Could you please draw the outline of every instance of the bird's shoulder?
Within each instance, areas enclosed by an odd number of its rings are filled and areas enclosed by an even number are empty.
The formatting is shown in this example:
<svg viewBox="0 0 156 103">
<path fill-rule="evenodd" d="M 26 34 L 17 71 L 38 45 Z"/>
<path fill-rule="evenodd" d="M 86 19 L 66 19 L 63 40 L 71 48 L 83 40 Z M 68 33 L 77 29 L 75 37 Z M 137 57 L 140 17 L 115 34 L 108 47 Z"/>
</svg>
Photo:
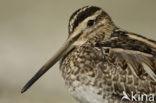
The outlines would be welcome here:
<svg viewBox="0 0 156 103">
<path fill-rule="evenodd" d="M 120 67 L 123 71 L 127 69 L 130 69 L 133 74 L 134 75 L 139 78 L 141 78 L 144 76 L 149 76 L 152 80 L 156 82 L 156 41 L 152 40 L 137 34 L 117 29 L 111 34 L 110 38 L 99 42 L 97 42 L 96 47 L 101 48 L 101 49 L 103 53 L 107 58 L 108 62 L 109 62 Z"/>
</svg>

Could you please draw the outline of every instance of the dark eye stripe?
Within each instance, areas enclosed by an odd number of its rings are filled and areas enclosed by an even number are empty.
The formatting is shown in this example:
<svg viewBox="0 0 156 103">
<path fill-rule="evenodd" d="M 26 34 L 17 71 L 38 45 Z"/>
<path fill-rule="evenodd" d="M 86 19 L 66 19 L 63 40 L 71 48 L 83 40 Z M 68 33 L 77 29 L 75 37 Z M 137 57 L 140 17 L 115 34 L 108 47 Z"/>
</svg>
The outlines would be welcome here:
<svg viewBox="0 0 156 103">
<path fill-rule="evenodd" d="M 72 30 L 69 32 L 73 32 L 74 30 L 78 25 L 79 24 L 85 19 L 90 16 L 94 14 L 96 11 L 100 10 L 100 8 L 93 6 L 90 7 L 86 9 L 87 10 L 80 12 L 78 15 L 77 12 L 81 11 L 80 10 L 76 11 L 71 17 L 70 22 L 73 18 L 75 14 L 76 15 L 77 14 L 77 16 L 73 24 Z"/>
</svg>

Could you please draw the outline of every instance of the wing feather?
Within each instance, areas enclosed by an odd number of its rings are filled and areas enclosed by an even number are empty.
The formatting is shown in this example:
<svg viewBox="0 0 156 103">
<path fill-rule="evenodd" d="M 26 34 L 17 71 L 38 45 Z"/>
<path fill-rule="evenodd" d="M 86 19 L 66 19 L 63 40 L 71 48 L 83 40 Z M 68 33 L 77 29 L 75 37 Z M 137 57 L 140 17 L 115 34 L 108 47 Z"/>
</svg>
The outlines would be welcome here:
<svg viewBox="0 0 156 103">
<path fill-rule="evenodd" d="M 134 38 L 131 38 L 127 32 L 122 32 L 122 34 L 120 30 L 120 33 L 112 34 L 113 36 L 111 39 L 97 44 L 98 47 L 102 48 L 103 51 L 106 51 L 106 49 L 109 49 L 109 51 L 107 54 L 110 62 L 114 64 L 119 65 L 123 70 L 127 68 L 128 67 L 137 78 L 141 78 L 141 77 L 149 75 L 156 83 L 156 48 L 155 48 L 156 42 L 154 41 L 152 41 L 143 37 L 139 36 L 139 38 L 141 38 L 141 41 L 139 41 L 140 39 L 139 40 Z M 153 44 L 155 44 L 153 47 L 153 45 L 149 45 L 149 42 Z M 138 36 L 137 34 L 136 37 Z M 134 33 L 133 35 L 135 35 Z M 144 39 L 146 40 L 143 40 Z"/>
<path fill-rule="evenodd" d="M 140 76 L 146 72 L 152 79 L 156 81 L 156 72 L 155 74 L 156 68 L 154 62 L 156 59 L 154 56 L 147 54 L 143 53 L 139 52 L 141 53 L 135 51 L 131 52 L 128 50 L 123 50 L 125 49 L 120 50 L 115 48 L 116 49 L 111 48 L 109 56 L 111 59 L 112 57 L 116 58 L 116 64 L 119 64 L 120 62 L 120 66 L 121 66 L 123 60 L 126 62 L 129 68 L 136 77 Z M 124 59 L 122 60 L 120 59 Z"/>
</svg>

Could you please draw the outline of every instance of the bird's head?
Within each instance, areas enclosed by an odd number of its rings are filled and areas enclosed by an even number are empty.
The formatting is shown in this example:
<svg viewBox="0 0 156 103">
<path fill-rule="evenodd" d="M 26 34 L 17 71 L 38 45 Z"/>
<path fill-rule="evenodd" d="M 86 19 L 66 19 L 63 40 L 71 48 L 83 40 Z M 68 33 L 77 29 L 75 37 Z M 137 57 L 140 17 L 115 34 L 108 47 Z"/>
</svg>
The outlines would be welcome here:
<svg viewBox="0 0 156 103">
<path fill-rule="evenodd" d="M 78 47 L 76 46 L 81 46 L 83 44 L 88 40 L 93 37 L 99 35 L 97 34 L 105 33 L 107 36 L 113 30 L 115 26 L 110 17 L 107 13 L 100 8 L 95 6 L 86 6 L 82 8 L 81 8 L 74 12 L 72 16 L 70 17 L 69 21 L 69 25 L 68 29 L 69 33 L 68 39 L 71 40 L 74 38 L 74 41 L 73 46 Z"/>
</svg>

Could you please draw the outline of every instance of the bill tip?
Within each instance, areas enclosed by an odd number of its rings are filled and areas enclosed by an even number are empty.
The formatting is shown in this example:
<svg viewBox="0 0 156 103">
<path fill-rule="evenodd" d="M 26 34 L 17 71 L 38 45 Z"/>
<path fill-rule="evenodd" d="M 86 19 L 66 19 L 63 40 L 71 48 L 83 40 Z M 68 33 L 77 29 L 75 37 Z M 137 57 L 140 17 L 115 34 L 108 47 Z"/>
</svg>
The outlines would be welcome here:
<svg viewBox="0 0 156 103">
<path fill-rule="evenodd" d="M 21 91 L 21 93 L 24 93 L 26 90 L 24 87 Z"/>
</svg>

